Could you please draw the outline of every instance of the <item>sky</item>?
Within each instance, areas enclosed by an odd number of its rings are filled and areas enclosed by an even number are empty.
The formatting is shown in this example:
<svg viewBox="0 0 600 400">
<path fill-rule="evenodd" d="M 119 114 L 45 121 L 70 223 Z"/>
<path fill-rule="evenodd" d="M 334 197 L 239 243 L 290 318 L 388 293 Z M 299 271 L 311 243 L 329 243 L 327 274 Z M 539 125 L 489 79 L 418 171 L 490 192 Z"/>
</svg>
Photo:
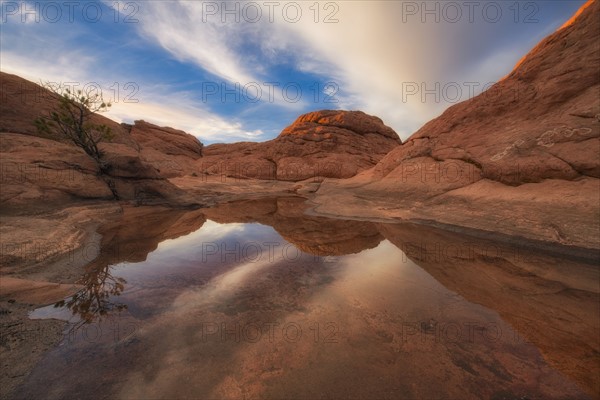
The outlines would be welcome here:
<svg viewBox="0 0 600 400">
<path fill-rule="evenodd" d="M 379 117 L 405 139 L 448 107 L 480 93 L 510 72 L 519 59 L 547 35 L 557 30 L 583 4 L 585 0 L 515 1 L 163 1 L 12 1 L 0 0 L 0 70 L 37 82 L 55 82 L 86 90 L 101 87 L 104 98 L 113 104 L 106 116 L 117 121 L 130 123 L 139 119 L 189 132 L 205 143 L 270 140 L 275 137 L 301 114 L 322 109 L 360 110 Z"/>
</svg>

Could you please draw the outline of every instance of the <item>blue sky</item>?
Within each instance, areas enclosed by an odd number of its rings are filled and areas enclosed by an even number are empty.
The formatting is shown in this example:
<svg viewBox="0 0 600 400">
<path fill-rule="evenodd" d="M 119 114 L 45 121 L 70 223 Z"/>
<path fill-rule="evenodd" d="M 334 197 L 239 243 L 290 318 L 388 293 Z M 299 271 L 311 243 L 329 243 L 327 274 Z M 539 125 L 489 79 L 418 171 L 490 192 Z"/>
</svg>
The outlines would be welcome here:
<svg viewBox="0 0 600 400">
<path fill-rule="evenodd" d="M 107 116 L 118 121 L 130 122 L 139 119 L 184 130 L 195 135 L 205 143 L 267 140 L 275 137 L 301 113 L 322 109 L 344 109 L 361 110 L 380 117 L 404 139 L 450 105 L 466 99 L 507 74 L 519 59 L 541 40 L 561 26 L 586 1 L 582 0 L 522 1 L 381 1 L 258 1 L 254 2 L 220 1 L 39 1 L 17 2 L 2 0 L 1 5 L 0 69 L 36 81 L 69 82 L 82 88 L 100 85 L 106 98 L 114 103 Z"/>
</svg>

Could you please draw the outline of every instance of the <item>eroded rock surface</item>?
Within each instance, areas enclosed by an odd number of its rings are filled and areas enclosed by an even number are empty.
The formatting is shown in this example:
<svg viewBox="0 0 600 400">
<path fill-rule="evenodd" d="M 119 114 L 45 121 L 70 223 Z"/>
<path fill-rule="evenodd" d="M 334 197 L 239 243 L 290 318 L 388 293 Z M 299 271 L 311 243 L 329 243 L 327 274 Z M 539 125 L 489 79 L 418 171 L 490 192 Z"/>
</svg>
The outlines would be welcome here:
<svg viewBox="0 0 600 400">
<path fill-rule="evenodd" d="M 386 154 L 401 143 L 396 133 L 378 118 L 359 111 L 323 110 L 302 115 L 292 124 L 283 130 L 277 138 L 270 141 L 259 143 L 214 144 L 205 148 L 205 157 L 200 161 L 199 169 L 205 173 L 225 176 L 290 181 L 300 181 L 317 177 L 348 178 L 375 165 Z"/>
</svg>

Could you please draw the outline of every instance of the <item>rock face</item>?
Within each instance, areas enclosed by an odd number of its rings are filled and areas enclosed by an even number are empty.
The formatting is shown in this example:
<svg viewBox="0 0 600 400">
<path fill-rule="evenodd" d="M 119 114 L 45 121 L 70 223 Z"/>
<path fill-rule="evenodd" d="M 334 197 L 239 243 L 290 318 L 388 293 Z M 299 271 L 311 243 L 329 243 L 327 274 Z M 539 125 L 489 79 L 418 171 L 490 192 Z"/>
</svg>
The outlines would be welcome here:
<svg viewBox="0 0 600 400">
<path fill-rule="evenodd" d="M 401 143 L 398 135 L 378 118 L 359 111 L 345 111 L 323 110 L 302 115 L 291 125 L 284 129 L 276 139 L 261 143 L 249 143 L 217 144 L 206 147 L 198 168 L 204 173 L 243 178 L 274 179 L 288 181 L 299 181 L 318 177 L 341 178 L 348 178 L 375 165 L 383 156 Z"/>
<path fill-rule="evenodd" d="M 323 204 L 319 209 L 325 212 L 334 212 L 325 203 L 346 205 L 344 213 L 368 216 L 389 216 L 431 219 L 447 223 L 528 236 L 533 238 L 598 248 L 600 239 L 598 219 L 600 164 L 600 58 L 597 38 L 600 31 L 600 2 L 594 0 L 573 21 L 545 39 L 526 56 L 508 76 L 481 95 L 451 107 L 439 117 L 426 124 L 403 144 L 390 152 L 373 168 L 343 182 L 325 182 L 318 193 L 317 201 Z M 351 192 L 361 197 L 342 199 L 341 191 Z"/>
<path fill-rule="evenodd" d="M 150 123 L 140 120 L 135 122 L 130 131 L 131 137 L 139 143 L 140 147 L 140 155 L 141 159 L 152 165 L 157 169 L 161 176 L 169 178 L 187 175 L 195 172 L 195 161 L 201 158 L 203 146 L 195 137 L 183 131 L 165 127 L 159 127 Z"/>
<path fill-rule="evenodd" d="M 151 203 L 158 199 L 172 201 L 184 195 L 182 190 L 170 183 L 167 179 L 202 174 L 240 178 L 253 178 L 294 182 L 312 178 L 319 182 L 323 177 L 348 178 L 375 165 L 386 154 L 401 143 L 396 133 L 379 119 L 359 111 L 337 111 L 325 110 L 302 115 L 275 139 L 264 143 L 215 144 L 206 148 L 193 136 L 175 129 L 157 126 L 144 121 L 136 121 L 133 125 L 119 124 L 101 115 L 93 115 L 92 122 L 109 126 L 115 137 L 109 142 L 101 143 L 100 147 L 109 166 L 108 172 L 103 178 L 92 159 L 66 139 L 40 134 L 33 123 L 35 119 L 53 109 L 58 98 L 40 86 L 14 75 L 0 73 L 2 93 L 0 136 L 3 165 L 2 179 L 5 183 L 0 200 L 5 206 L 18 206 L 23 203 L 50 204 L 80 199 L 112 199 L 115 192 L 120 199 Z"/>
<path fill-rule="evenodd" d="M 98 114 L 92 116 L 92 122 L 109 126 L 115 138 L 99 146 L 109 167 L 106 175 L 99 174 L 99 167 L 85 152 L 68 141 L 58 137 L 41 135 L 34 126 L 33 120 L 54 108 L 57 98 L 44 88 L 14 75 L 0 73 L 1 82 L 0 125 L 0 151 L 2 159 L 2 190 L 0 201 L 4 207 L 19 207 L 23 204 L 50 206 L 80 199 L 113 199 L 115 192 L 120 200 L 134 200 L 139 203 L 169 202 L 174 204 L 193 202 L 183 192 L 165 179 L 192 173 L 195 161 L 202 156 L 202 145 L 194 136 L 169 128 L 163 128 L 141 121 L 136 121 L 134 125 L 119 124 Z"/>
<path fill-rule="evenodd" d="M 598 138 L 600 131 L 599 49 L 596 42 L 600 26 L 598 20 L 600 5 L 595 1 L 575 22 L 545 39 L 528 54 L 509 75 L 482 95 L 451 107 L 440 117 L 432 120 L 411 136 L 405 145 L 390 153 L 376 168 L 376 177 L 385 177 L 408 161 L 415 160 L 432 166 L 437 163 L 461 161 L 471 165 L 480 172 L 471 180 L 486 179 L 510 185 L 517 185 L 551 179 L 573 180 L 583 177 L 600 178 L 600 160 L 598 156 Z"/>
<path fill-rule="evenodd" d="M 57 97 L 39 85 L 15 75 L 0 72 L 0 114 L 1 118 L 0 127 L 0 132 L 8 132 L 43 137 L 60 142 L 60 138 L 43 136 L 39 133 L 33 122 L 36 118 L 51 111 L 56 105 Z M 107 118 L 100 114 L 96 114 L 91 117 L 91 122 L 108 126 L 115 135 L 114 142 L 132 144 L 128 137 L 126 129 L 118 123 Z"/>
<path fill-rule="evenodd" d="M 389 153 L 375 169 L 375 177 L 384 178 L 409 162 L 415 161 L 425 164 L 423 168 L 446 162 L 468 163 L 476 172 L 471 180 L 487 179 L 513 186 L 550 179 L 574 180 L 584 177 L 600 178 L 600 161 L 598 150 L 600 103 L 599 49 L 596 43 L 599 27 L 600 4 L 596 1 L 580 15 L 574 23 L 561 29 L 538 44 L 507 77 L 479 96 L 449 108 L 444 114 L 423 126 L 404 145 Z"/>
<path fill-rule="evenodd" d="M 2 161 L 2 169 L 1 173 L 2 187 L 0 195 L 0 201 L 4 207 L 11 205 L 18 206 L 24 203 L 33 202 L 65 202 L 75 197 L 82 198 L 111 199 L 113 195 L 106 183 L 97 175 L 98 167 L 91 157 L 87 156 L 83 150 L 66 144 L 38 137 L 11 133 L 0 133 L 0 150 Z"/>
</svg>

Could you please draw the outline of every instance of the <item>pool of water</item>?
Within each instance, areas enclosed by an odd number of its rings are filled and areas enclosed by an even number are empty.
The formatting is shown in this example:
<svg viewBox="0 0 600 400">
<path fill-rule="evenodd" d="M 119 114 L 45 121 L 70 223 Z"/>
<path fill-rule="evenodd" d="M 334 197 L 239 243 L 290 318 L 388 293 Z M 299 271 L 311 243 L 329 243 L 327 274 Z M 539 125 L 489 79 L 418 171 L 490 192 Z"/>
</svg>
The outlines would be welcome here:
<svg viewBox="0 0 600 400">
<path fill-rule="evenodd" d="M 223 205 L 214 209 L 178 214 L 164 223 L 148 210 L 149 218 L 133 218 L 140 226 L 112 227 L 112 241 L 105 242 L 106 255 L 90 265 L 82 279 L 83 289 L 63 302 L 34 310 L 29 318 L 59 318 L 69 322 L 63 341 L 46 355 L 16 393 L 23 398 L 234 399 L 269 399 L 370 398 L 374 399 L 491 398 L 495 399 L 548 398 L 594 398 L 597 388 L 593 378 L 598 362 L 598 268 L 422 227 L 336 220 L 302 215 L 299 199 L 274 199 Z"/>
</svg>

